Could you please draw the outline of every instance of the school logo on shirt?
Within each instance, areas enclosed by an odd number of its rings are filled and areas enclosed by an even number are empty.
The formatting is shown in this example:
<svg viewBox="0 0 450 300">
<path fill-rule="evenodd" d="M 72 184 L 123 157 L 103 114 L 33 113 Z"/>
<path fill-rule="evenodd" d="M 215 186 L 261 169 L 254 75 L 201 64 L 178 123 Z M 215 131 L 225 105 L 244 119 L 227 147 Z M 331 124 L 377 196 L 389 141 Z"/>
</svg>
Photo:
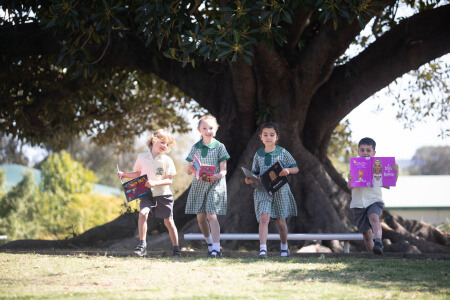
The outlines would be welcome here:
<svg viewBox="0 0 450 300">
<path fill-rule="evenodd" d="M 164 171 L 162 167 L 158 167 L 156 170 L 156 175 L 164 175 Z"/>
</svg>

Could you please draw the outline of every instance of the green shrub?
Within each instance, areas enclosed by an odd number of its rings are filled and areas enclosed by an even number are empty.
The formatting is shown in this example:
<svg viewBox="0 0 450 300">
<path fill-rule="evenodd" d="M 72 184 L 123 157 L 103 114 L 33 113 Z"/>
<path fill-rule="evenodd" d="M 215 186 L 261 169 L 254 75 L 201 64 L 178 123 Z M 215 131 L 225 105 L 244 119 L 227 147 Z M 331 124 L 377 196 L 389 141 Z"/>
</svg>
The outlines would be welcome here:
<svg viewBox="0 0 450 300">
<path fill-rule="evenodd" d="M 83 167 L 80 163 L 73 160 L 68 153 L 63 151 L 59 154 L 52 154 L 42 166 L 42 181 L 39 187 L 35 182 L 31 172 L 24 175 L 22 181 L 8 191 L 4 191 L 4 174 L 0 171 L 0 235 L 8 235 L 8 240 L 23 239 L 60 239 L 80 234 L 89 229 L 112 220 L 120 215 L 124 200 L 118 197 L 93 194 L 93 184 L 96 180 L 95 173 Z"/>
</svg>

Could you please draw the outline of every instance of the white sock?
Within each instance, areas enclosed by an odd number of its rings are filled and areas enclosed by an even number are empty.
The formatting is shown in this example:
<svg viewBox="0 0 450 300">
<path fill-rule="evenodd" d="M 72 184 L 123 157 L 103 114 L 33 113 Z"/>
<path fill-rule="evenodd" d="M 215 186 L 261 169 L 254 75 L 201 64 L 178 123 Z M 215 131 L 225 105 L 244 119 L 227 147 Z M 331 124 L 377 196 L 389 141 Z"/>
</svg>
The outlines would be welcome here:
<svg viewBox="0 0 450 300">
<path fill-rule="evenodd" d="M 214 250 L 218 252 L 220 252 L 220 242 L 218 243 L 213 243 L 212 246 L 212 251 L 214 251 Z"/>
<path fill-rule="evenodd" d="M 210 253 L 213 249 L 212 244 L 213 243 L 211 235 L 207 237 L 206 236 L 205 240 L 208 245 L 208 250 Z M 212 246 L 209 246 L 210 245 Z"/>
<path fill-rule="evenodd" d="M 267 252 L 267 245 L 265 244 L 260 244 L 260 251 L 264 250 L 265 251 Z"/>
<path fill-rule="evenodd" d="M 281 250 L 288 250 L 288 246 L 287 242 L 286 244 L 282 244 L 281 242 Z M 289 256 L 288 255 L 288 253 L 286 252 L 281 252 L 280 256 L 285 257 Z"/>
<path fill-rule="evenodd" d="M 140 244 L 144 247 L 148 246 L 147 245 L 145 238 L 144 240 L 140 240 Z"/>
</svg>

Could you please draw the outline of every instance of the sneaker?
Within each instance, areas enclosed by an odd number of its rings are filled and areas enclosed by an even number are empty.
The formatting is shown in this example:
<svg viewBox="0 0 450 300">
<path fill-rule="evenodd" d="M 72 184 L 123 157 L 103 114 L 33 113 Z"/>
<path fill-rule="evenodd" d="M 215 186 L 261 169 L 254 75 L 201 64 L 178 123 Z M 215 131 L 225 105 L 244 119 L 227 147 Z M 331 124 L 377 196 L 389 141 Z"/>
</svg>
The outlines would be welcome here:
<svg viewBox="0 0 450 300">
<path fill-rule="evenodd" d="M 207 258 L 211 258 L 211 255 L 212 251 L 209 251 L 209 247 L 212 247 L 212 244 L 207 244 L 208 248 L 207 246 Z"/>
<path fill-rule="evenodd" d="M 267 252 L 266 250 L 260 250 L 260 252 L 258 256 L 259 259 L 266 259 L 268 257 Z"/>
<path fill-rule="evenodd" d="M 210 253 L 209 259 L 210 258 L 222 258 L 222 254 L 221 252 L 216 250 L 212 250 Z"/>
<path fill-rule="evenodd" d="M 376 241 L 375 243 L 374 241 L 373 253 L 379 255 L 383 254 L 383 246 L 381 242 Z"/>
<path fill-rule="evenodd" d="M 135 248 L 134 253 L 137 255 L 141 257 L 147 255 L 147 251 L 145 246 L 141 245 L 139 245 Z"/>
<path fill-rule="evenodd" d="M 286 250 L 281 250 L 280 252 L 280 256 L 283 257 L 289 257 L 290 255 L 290 250 L 288 249 Z"/>
<path fill-rule="evenodd" d="M 173 250 L 172 255 L 172 257 L 181 257 L 181 251 L 179 250 Z"/>
</svg>

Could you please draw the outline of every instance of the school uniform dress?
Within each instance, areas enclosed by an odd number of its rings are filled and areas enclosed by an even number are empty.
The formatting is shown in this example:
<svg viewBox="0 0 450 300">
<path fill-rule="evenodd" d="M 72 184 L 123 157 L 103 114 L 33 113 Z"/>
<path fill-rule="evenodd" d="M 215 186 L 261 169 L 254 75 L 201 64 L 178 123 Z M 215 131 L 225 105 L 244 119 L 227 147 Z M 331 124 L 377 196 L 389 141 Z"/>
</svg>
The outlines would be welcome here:
<svg viewBox="0 0 450 300">
<path fill-rule="evenodd" d="M 151 150 L 138 154 L 138 156 L 133 169 L 140 172 L 141 176 L 146 174 L 149 180 L 162 180 L 169 176 L 174 176 L 176 173 L 176 169 L 172 159 L 163 153 L 153 157 Z M 161 186 L 156 186 L 151 188 L 152 191 L 152 195 L 146 195 L 140 198 L 140 209 L 147 207 L 151 208 L 150 215 L 158 218 L 171 219 L 173 218 L 173 205 L 174 201 L 172 192 L 168 184 Z"/>
<path fill-rule="evenodd" d="M 225 215 L 227 210 L 227 193 L 226 178 L 224 177 L 217 181 L 213 182 L 198 181 L 194 176 L 190 189 L 186 205 L 185 214 L 191 214 L 208 213 L 220 215 Z M 203 145 L 201 140 L 192 147 L 192 148 L 186 159 L 188 162 L 192 162 L 195 155 L 202 165 L 211 165 L 215 166 L 215 174 L 220 173 L 220 163 L 230 158 L 230 157 L 224 145 L 216 140 L 207 145 Z"/>
<path fill-rule="evenodd" d="M 282 220 L 286 219 L 290 216 L 297 216 L 297 206 L 293 195 L 288 184 L 286 184 L 271 196 L 264 192 L 257 189 L 254 192 L 254 202 L 257 221 L 260 222 L 260 216 L 262 213 L 266 213 L 270 214 L 270 217 Z M 252 170 L 254 174 L 259 176 L 272 166 L 277 161 L 281 164 L 282 168 L 289 168 L 296 167 L 297 164 L 291 154 L 285 149 L 279 146 L 277 146 L 271 153 L 266 153 L 263 148 L 259 149 L 255 154 L 253 161 Z"/>
</svg>

